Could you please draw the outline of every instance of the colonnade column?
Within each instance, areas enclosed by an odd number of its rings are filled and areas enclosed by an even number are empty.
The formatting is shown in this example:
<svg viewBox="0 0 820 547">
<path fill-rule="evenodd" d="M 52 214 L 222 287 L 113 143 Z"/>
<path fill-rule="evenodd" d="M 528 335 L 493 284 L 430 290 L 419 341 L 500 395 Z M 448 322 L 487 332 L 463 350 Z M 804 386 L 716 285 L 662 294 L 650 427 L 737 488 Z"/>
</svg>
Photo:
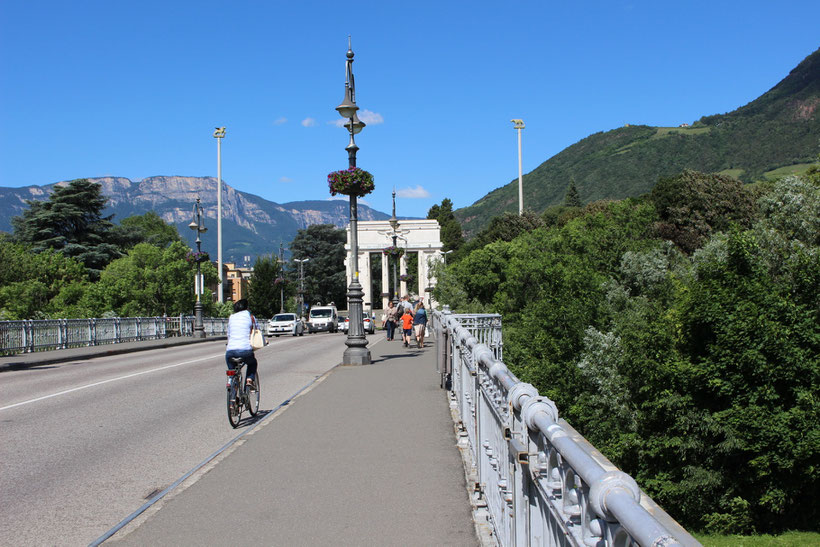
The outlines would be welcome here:
<svg viewBox="0 0 820 547">
<path fill-rule="evenodd" d="M 388 265 L 389 261 L 389 256 L 382 253 L 381 256 L 381 265 L 382 287 L 382 294 L 390 294 L 389 287 L 389 269 Z M 389 298 L 391 297 L 382 297 L 382 308 L 387 310 Z"/>
</svg>

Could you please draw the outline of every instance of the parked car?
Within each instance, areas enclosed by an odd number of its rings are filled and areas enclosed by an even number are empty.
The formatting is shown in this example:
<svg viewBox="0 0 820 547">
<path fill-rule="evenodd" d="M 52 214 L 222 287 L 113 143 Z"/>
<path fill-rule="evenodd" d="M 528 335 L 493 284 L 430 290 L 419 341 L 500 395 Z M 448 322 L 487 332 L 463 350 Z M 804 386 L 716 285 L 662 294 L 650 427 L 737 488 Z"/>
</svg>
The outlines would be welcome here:
<svg viewBox="0 0 820 547">
<path fill-rule="evenodd" d="M 267 335 L 277 337 L 283 334 L 290 334 L 293 336 L 303 336 L 305 329 L 304 322 L 293 313 L 283 313 L 276 315 L 268 322 Z"/>
<path fill-rule="evenodd" d="M 340 315 L 338 316 L 339 322 L 339 329 L 342 333 L 347 334 L 349 324 L 348 323 L 348 317 L 346 316 Z"/>
<path fill-rule="evenodd" d="M 375 321 L 370 317 L 364 314 L 363 321 L 363 325 L 365 334 L 375 334 Z M 343 330 L 346 334 L 349 329 L 349 317 L 345 319 Z"/>
<path fill-rule="evenodd" d="M 316 305 L 310 309 L 308 319 L 308 331 L 311 333 L 324 331 L 329 332 L 336 332 L 338 329 L 337 319 L 338 315 L 335 305 L 330 304 L 326 306 Z"/>
</svg>

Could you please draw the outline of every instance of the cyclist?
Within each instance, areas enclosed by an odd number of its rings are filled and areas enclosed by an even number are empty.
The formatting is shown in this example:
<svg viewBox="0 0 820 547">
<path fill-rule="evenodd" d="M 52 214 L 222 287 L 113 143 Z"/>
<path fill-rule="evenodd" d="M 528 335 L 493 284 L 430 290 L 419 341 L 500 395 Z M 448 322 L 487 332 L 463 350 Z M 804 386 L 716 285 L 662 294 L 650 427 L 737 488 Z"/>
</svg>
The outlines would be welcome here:
<svg viewBox="0 0 820 547">
<path fill-rule="evenodd" d="M 248 301 L 240 298 L 233 306 L 234 312 L 229 318 L 227 330 L 226 364 L 229 369 L 233 369 L 234 365 L 231 361 L 231 357 L 238 357 L 243 359 L 247 366 L 247 383 L 252 384 L 257 372 L 257 362 L 250 341 L 250 334 L 252 329 L 257 328 L 255 317 L 248 310 Z"/>
</svg>

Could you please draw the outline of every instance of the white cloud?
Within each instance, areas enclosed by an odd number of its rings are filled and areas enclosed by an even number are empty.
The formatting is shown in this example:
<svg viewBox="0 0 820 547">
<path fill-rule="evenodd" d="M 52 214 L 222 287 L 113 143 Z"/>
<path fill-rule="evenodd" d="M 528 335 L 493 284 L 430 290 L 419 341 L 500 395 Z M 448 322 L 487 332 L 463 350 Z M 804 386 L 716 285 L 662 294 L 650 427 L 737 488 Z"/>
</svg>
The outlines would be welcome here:
<svg viewBox="0 0 820 547">
<path fill-rule="evenodd" d="M 359 119 L 367 125 L 378 125 L 384 123 L 384 119 L 381 114 L 365 109 L 358 113 Z M 333 121 L 327 123 L 330 125 L 334 125 L 337 127 L 343 127 L 348 120 L 343 118 Z"/>
<path fill-rule="evenodd" d="M 417 199 L 428 198 L 431 196 L 429 192 L 420 185 L 419 185 L 414 188 L 406 188 L 397 190 L 396 193 L 397 197 L 413 199 Z"/>
<path fill-rule="evenodd" d="M 366 109 L 359 113 L 359 118 L 364 122 L 369 125 L 378 125 L 384 123 L 383 115 Z"/>
<path fill-rule="evenodd" d="M 281 117 L 277 119 L 272 123 L 276 126 L 282 125 L 288 122 L 287 118 L 283 117 Z"/>
<path fill-rule="evenodd" d="M 314 127 L 318 124 L 314 118 L 309 117 L 302 120 L 301 125 L 304 127 Z"/>
<path fill-rule="evenodd" d="M 278 180 L 283 183 L 288 183 L 293 182 L 293 179 L 290 178 L 286 176 L 283 176 Z"/>
</svg>

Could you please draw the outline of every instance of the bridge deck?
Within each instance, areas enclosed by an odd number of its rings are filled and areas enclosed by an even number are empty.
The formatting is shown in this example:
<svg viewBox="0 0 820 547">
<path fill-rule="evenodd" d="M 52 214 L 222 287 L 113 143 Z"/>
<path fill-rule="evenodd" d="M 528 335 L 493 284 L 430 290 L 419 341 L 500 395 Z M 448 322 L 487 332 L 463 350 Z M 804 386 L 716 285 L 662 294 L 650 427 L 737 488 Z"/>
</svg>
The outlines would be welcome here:
<svg viewBox="0 0 820 547">
<path fill-rule="evenodd" d="M 434 370 L 435 340 L 430 340 L 424 349 L 404 348 L 399 341 L 387 342 L 382 333 L 369 337 L 373 366 L 338 367 L 249 434 L 239 444 L 111 538 L 107 543 L 182 545 L 262 544 L 267 545 L 478 545 L 447 399 Z"/>
</svg>

